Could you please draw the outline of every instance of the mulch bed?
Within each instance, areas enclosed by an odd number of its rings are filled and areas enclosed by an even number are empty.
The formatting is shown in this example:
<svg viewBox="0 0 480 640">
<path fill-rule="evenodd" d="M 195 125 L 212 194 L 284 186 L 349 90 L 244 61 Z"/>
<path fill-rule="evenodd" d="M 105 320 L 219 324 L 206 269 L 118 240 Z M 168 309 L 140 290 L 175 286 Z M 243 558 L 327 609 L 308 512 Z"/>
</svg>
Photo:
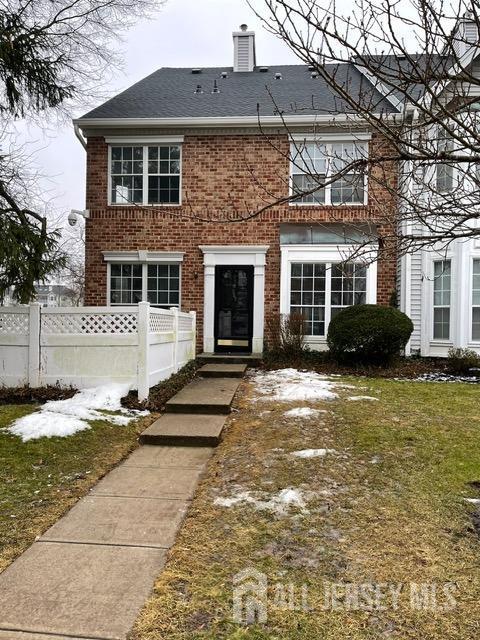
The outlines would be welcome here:
<svg viewBox="0 0 480 640">
<path fill-rule="evenodd" d="M 311 370 L 325 374 L 333 374 L 387 378 L 397 378 L 414 379 L 427 374 L 447 374 L 448 363 L 445 359 L 410 357 L 401 357 L 386 367 L 361 364 L 344 365 L 331 360 L 326 352 L 306 351 L 302 354 L 288 355 L 277 353 L 266 353 L 261 367 L 269 370 L 286 367 Z"/>
<path fill-rule="evenodd" d="M 50 400 L 62 400 L 71 398 L 77 391 L 74 387 L 65 388 L 55 385 L 48 385 L 48 386 L 37 388 L 32 388 L 28 386 L 19 387 L 19 388 L 0 387 L 0 405 L 19 404 L 42 404 Z"/>
</svg>

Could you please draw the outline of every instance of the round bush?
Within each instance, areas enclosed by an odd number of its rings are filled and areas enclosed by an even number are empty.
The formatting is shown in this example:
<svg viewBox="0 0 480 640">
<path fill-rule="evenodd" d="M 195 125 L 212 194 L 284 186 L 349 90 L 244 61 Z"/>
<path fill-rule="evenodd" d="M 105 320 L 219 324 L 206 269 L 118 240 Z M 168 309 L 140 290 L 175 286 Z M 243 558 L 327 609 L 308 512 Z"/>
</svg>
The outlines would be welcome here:
<svg viewBox="0 0 480 640">
<path fill-rule="evenodd" d="M 387 363 L 403 349 L 408 341 L 413 330 L 413 324 L 409 317 L 397 309 L 376 305 L 367 304 L 348 307 L 342 310 L 331 320 L 328 331 L 327 342 L 331 353 L 336 359 L 344 361 L 357 361 L 383 364 Z"/>
</svg>

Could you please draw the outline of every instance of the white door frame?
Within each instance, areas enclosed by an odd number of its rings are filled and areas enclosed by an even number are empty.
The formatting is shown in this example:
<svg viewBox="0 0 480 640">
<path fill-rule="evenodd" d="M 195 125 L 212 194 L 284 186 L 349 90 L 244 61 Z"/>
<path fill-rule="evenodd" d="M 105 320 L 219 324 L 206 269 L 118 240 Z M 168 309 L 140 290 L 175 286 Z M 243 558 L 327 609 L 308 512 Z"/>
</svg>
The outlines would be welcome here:
<svg viewBox="0 0 480 640">
<path fill-rule="evenodd" d="M 214 353 L 215 282 L 215 267 L 219 265 L 232 265 L 244 266 L 248 265 L 254 267 L 253 313 L 253 324 L 252 353 L 259 353 L 263 352 L 264 326 L 264 300 L 266 255 L 269 245 L 200 245 L 200 249 L 204 255 L 204 331 L 203 347 L 205 353 Z"/>
</svg>

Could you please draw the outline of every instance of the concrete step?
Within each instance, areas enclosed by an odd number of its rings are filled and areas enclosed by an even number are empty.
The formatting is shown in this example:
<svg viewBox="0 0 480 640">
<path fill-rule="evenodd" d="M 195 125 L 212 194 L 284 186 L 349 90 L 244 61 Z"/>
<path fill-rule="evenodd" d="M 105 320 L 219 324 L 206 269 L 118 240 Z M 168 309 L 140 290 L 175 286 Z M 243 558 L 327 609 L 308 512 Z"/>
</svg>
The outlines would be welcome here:
<svg viewBox="0 0 480 640">
<path fill-rule="evenodd" d="M 230 378 L 214 378 L 210 379 L 196 378 L 166 403 L 166 411 L 185 414 L 189 413 L 196 414 L 226 414 L 230 413 L 231 404 L 236 391 L 240 383 L 240 379 Z"/>
<path fill-rule="evenodd" d="M 197 360 L 201 363 L 206 364 L 245 364 L 253 367 L 258 365 L 262 359 L 262 353 L 246 354 L 222 354 L 202 353 L 197 356 Z"/>
<path fill-rule="evenodd" d="M 221 378 L 231 377 L 232 378 L 242 378 L 247 368 L 247 364 L 230 364 L 215 363 L 211 364 L 205 364 L 198 370 L 197 374 L 202 377 Z"/>
<path fill-rule="evenodd" d="M 226 416 L 220 415 L 166 413 L 156 421 L 141 434 L 140 440 L 142 444 L 190 447 L 212 447 L 217 446 L 221 438 L 221 433 L 226 420 Z"/>
</svg>

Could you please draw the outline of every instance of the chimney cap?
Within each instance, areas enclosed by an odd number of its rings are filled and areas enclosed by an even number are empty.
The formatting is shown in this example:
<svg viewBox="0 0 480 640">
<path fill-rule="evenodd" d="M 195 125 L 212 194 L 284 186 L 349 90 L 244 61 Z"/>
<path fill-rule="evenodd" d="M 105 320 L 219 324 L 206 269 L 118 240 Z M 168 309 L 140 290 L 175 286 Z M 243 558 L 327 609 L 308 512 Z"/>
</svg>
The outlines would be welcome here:
<svg viewBox="0 0 480 640">
<path fill-rule="evenodd" d="M 248 27 L 248 25 L 244 23 L 243 22 L 240 26 L 240 30 L 244 32 L 247 31 Z"/>
</svg>

